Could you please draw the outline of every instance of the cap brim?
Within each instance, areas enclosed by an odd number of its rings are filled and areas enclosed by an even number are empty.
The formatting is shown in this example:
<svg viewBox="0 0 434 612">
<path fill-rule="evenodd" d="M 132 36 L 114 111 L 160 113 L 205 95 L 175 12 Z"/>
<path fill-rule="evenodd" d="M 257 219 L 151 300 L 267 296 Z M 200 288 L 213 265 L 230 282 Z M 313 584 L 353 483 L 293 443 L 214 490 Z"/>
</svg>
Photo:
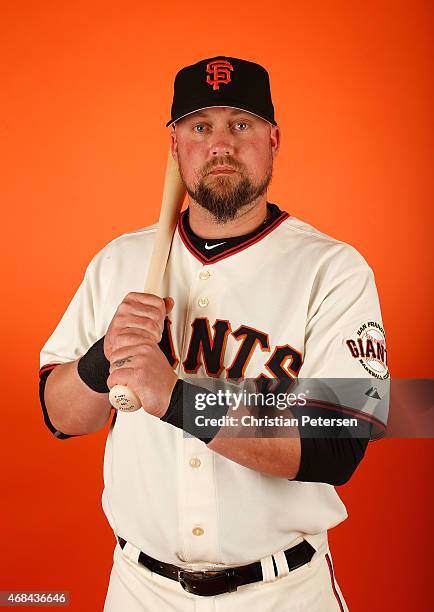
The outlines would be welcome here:
<svg viewBox="0 0 434 612">
<path fill-rule="evenodd" d="M 275 126 L 278 124 L 275 120 L 274 122 L 250 110 L 236 106 L 233 106 L 229 104 L 225 104 L 223 105 L 209 105 L 198 108 L 188 112 L 175 119 L 171 119 L 167 124 L 166 122 L 166 127 L 169 127 L 181 119 L 185 117 L 201 110 L 204 110 L 208 108 L 232 108 L 246 112 L 255 116 Z"/>
</svg>

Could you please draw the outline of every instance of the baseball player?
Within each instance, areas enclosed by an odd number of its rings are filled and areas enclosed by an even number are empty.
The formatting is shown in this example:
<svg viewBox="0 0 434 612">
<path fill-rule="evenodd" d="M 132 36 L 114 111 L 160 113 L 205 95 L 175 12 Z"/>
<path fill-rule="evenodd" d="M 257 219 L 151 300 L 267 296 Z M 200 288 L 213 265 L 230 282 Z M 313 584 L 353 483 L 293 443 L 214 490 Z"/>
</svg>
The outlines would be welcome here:
<svg viewBox="0 0 434 612">
<path fill-rule="evenodd" d="M 346 510 L 334 487 L 347 482 L 363 457 L 370 438 L 380 434 L 385 422 L 388 373 L 384 331 L 373 271 L 353 246 L 328 236 L 267 200 L 267 191 L 280 142 L 280 129 L 275 120 L 267 70 L 254 62 L 220 55 L 183 68 L 176 74 L 170 126 L 171 150 L 188 193 L 188 206 L 179 218 L 163 280 L 163 298 L 142 291 L 155 237 L 155 225 L 116 237 L 93 258 L 73 299 L 41 353 L 40 396 L 46 425 L 59 440 L 100 430 L 112 416 L 105 449 L 103 508 L 117 540 L 104 610 L 108 612 L 287 611 L 343 611 L 348 609 L 336 580 L 326 533 L 346 518 Z M 264 403 L 251 412 L 245 400 L 236 406 L 218 402 L 206 382 L 239 389 L 247 380 L 264 393 L 275 385 L 286 394 L 300 383 L 303 393 L 281 414 L 285 435 L 257 435 L 267 428 Z M 142 409 L 132 412 L 112 411 L 107 392 L 116 384 L 129 385 L 140 399 Z M 254 435 L 241 435 L 249 426 L 229 423 L 228 416 L 257 416 Z M 363 383 L 355 394 L 351 380 Z M 324 381 L 340 380 L 339 389 Z M 189 418 L 200 411 L 200 422 Z M 326 434 L 315 434 L 324 425 Z"/>
</svg>

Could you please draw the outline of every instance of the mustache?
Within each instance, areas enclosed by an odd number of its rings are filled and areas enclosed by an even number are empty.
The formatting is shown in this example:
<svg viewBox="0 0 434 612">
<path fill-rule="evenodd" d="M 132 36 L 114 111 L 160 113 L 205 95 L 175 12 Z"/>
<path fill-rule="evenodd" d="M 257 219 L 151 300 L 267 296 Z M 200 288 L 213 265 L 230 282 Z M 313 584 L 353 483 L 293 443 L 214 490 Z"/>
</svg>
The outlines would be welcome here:
<svg viewBox="0 0 434 612">
<path fill-rule="evenodd" d="M 230 166 L 233 170 L 241 172 L 242 168 L 234 159 L 229 156 L 222 158 L 216 158 L 209 163 L 205 165 L 203 171 L 203 175 L 205 175 L 212 171 L 215 167 L 222 166 Z"/>
</svg>

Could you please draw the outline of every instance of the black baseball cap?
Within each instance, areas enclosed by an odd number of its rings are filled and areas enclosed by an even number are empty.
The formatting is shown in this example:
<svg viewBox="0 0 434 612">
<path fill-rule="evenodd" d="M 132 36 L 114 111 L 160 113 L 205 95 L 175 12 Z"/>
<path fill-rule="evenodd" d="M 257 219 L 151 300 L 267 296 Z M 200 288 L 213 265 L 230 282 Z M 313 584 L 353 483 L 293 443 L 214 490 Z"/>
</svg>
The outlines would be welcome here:
<svg viewBox="0 0 434 612">
<path fill-rule="evenodd" d="M 268 73 L 265 68 L 256 63 L 237 58 L 222 56 L 217 56 L 212 58 L 202 60 L 192 65 L 182 68 L 176 75 L 174 85 L 174 93 L 171 111 L 171 118 L 165 126 L 168 127 L 181 118 L 198 110 L 214 107 L 232 107 L 252 113 L 264 119 L 273 125 L 277 125 L 275 120 Z"/>
</svg>

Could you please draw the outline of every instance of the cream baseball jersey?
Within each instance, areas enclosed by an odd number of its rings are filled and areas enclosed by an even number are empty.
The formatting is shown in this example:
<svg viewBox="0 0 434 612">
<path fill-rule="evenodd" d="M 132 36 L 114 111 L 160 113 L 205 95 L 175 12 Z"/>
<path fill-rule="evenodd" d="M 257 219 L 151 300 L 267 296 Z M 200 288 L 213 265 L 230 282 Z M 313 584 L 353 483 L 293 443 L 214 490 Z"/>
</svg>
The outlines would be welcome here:
<svg viewBox="0 0 434 612">
<path fill-rule="evenodd" d="M 194 246 L 185 229 L 187 211 L 180 216 L 163 282 L 162 295 L 174 297 L 175 305 L 168 317 L 160 346 L 180 378 L 223 378 L 238 385 L 242 380 L 339 378 L 375 380 L 375 389 L 369 382 L 357 408 L 379 425 L 387 418 L 387 406 L 383 400 L 387 394 L 388 372 L 384 330 L 373 272 L 362 256 L 350 245 L 326 235 L 282 210 L 269 226 L 232 248 L 219 253 L 217 248 L 206 257 Z M 238 464 L 210 450 L 205 443 L 140 410 L 132 413 L 117 412 L 110 425 L 105 449 L 102 506 L 114 533 L 154 558 L 186 568 L 232 566 L 250 563 L 274 552 L 288 548 L 305 538 L 321 554 L 327 550 L 327 531 L 346 518 L 346 509 L 332 484 L 294 481 L 267 475 Z M 142 291 L 157 228 L 152 226 L 120 236 L 103 248 L 90 262 L 82 282 L 55 331 L 41 350 L 41 368 L 78 359 L 104 334 L 120 302 L 130 291 Z"/>
</svg>

